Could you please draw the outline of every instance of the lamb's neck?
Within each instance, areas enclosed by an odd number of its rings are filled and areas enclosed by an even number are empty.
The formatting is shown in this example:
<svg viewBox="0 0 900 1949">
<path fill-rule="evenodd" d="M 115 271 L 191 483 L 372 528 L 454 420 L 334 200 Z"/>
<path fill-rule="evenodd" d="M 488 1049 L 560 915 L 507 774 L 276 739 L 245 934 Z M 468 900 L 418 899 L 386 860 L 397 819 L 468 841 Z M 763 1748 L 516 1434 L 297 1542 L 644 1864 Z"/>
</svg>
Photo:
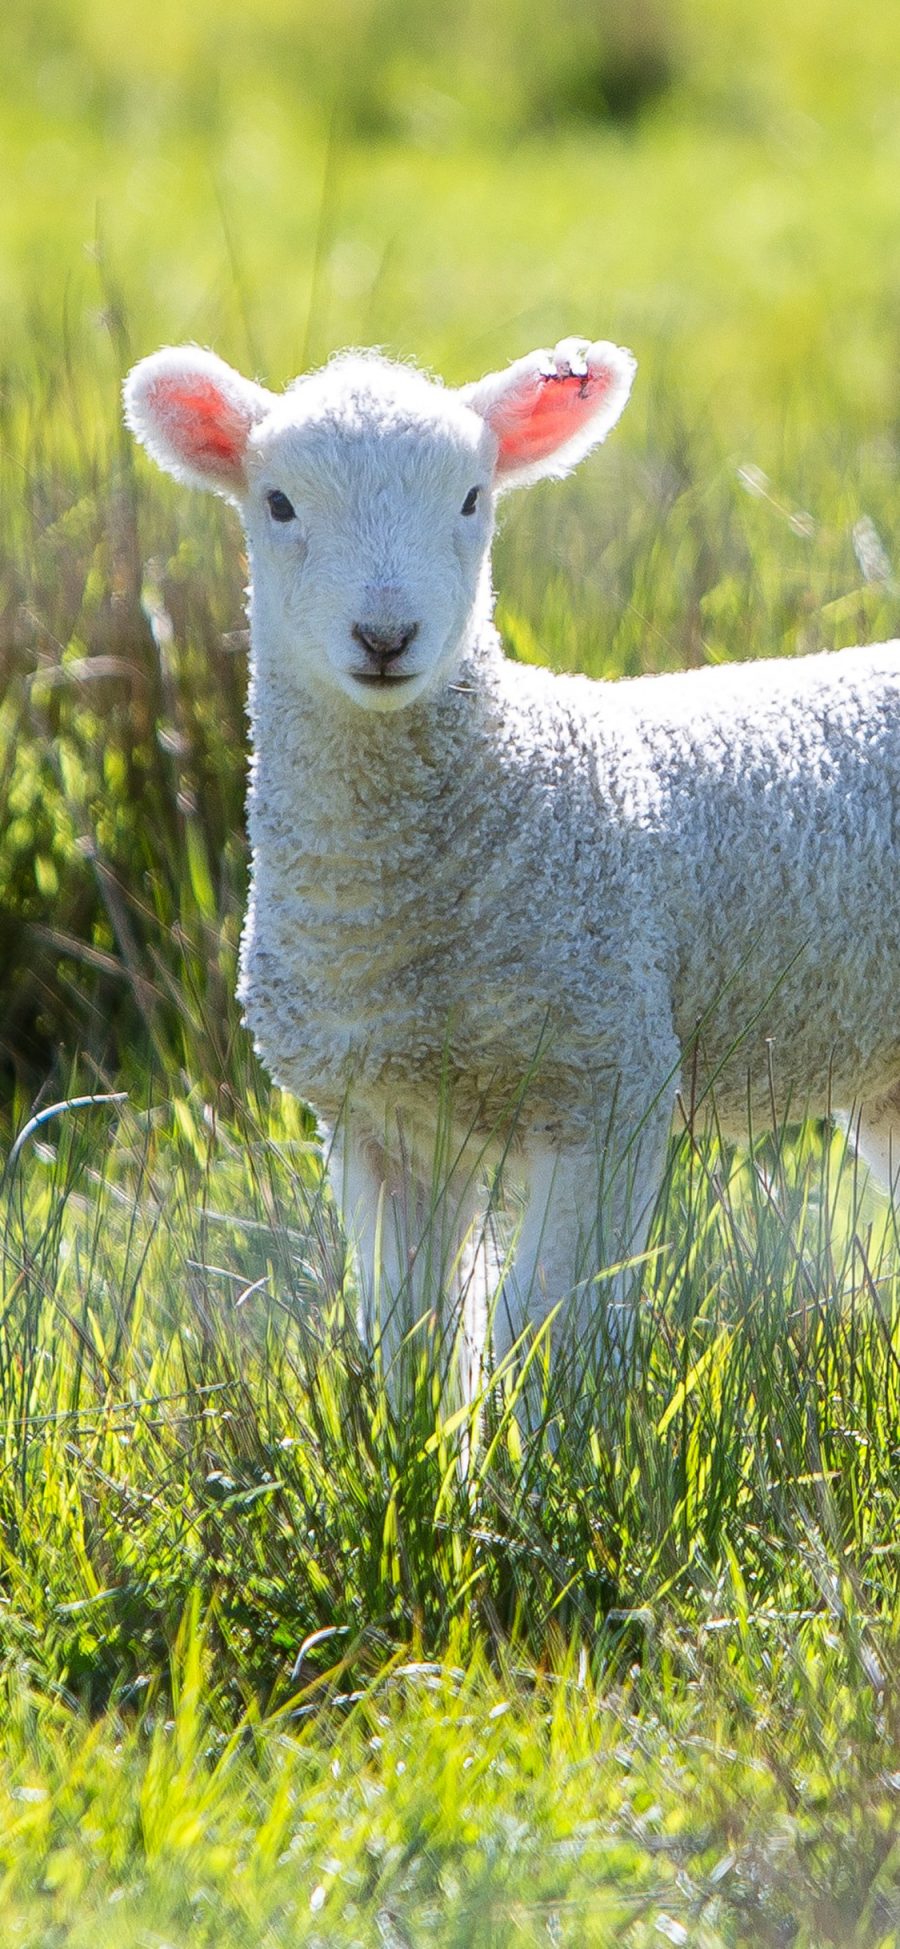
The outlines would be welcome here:
<svg viewBox="0 0 900 1949">
<path fill-rule="evenodd" d="M 460 666 L 452 682 L 420 702 L 398 712 L 385 713 L 361 709 L 339 695 L 313 694 L 269 668 L 254 670 L 249 698 L 254 752 L 251 770 L 250 811 L 251 837 L 256 854 L 287 841 L 295 854 L 306 852 L 321 858 L 353 851 L 362 838 L 370 860 L 382 853 L 397 861 L 410 820 L 402 808 L 415 800 L 418 825 L 434 810 L 440 817 L 463 790 L 477 748 L 490 726 L 498 704 L 493 676 L 503 655 L 493 630 Z"/>
</svg>

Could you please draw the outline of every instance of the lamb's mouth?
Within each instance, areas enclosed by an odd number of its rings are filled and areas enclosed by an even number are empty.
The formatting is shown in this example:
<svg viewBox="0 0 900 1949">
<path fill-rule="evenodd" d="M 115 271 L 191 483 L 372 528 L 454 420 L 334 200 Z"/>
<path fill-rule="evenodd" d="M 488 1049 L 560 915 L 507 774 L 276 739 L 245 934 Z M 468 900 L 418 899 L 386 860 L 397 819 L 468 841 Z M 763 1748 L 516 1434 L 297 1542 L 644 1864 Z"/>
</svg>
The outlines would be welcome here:
<svg viewBox="0 0 900 1949">
<path fill-rule="evenodd" d="M 381 672 L 363 671 L 353 671 L 349 673 L 357 682 L 376 687 L 386 687 L 404 684 L 413 681 L 418 673 L 414 672 L 395 672 L 387 670 Z"/>
</svg>

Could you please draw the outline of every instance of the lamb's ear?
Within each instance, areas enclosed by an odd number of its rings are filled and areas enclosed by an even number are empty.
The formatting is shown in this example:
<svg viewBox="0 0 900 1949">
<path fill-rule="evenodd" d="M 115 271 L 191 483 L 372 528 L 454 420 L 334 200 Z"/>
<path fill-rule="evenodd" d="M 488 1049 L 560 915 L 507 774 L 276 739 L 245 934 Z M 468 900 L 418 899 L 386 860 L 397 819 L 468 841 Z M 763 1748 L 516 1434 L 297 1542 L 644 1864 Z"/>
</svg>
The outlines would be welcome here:
<svg viewBox="0 0 900 1949">
<path fill-rule="evenodd" d="M 523 485 L 548 476 L 559 477 L 571 470 L 608 432 L 619 418 L 628 398 L 637 364 L 630 352 L 606 342 L 566 338 L 552 351 L 538 351 L 513 363 L 505 372 L 491 375 L 461 390 L 464 401 L 486 421 L 498 439 L 495 484 L 498 489 Z"/>
<path fill-rule="evenodd" d="M 242 376 L 215 355 L 195 347 L 167 348 L 141 360 L 128 375 L 123 389 L 126 423 L 160 467 L 191 485 L 205 487 L 240 499 L 246 488 L 244 461 L 249 433 L 271 408 L 275 396 Z"/>
</svg>

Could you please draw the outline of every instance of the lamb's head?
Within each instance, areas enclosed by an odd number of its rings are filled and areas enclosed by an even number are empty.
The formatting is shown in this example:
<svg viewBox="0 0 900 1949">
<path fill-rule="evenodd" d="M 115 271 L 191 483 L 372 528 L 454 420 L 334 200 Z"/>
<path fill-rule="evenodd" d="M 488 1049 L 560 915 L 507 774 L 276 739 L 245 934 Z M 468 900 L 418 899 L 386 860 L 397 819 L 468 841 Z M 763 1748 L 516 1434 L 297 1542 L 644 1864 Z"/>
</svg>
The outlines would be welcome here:
<svg viewBox="0 0 900 1949">
<path fill-rule="evenodd" d="M 489 559 L 495 497 L 505 488 L 568 472 L 614 425 L 628 397 L 635 366 L 630 354 L 610 344 L 568 339 L 461 390 L 449 389 L 413 368 L 370 354 L 343 354 L 278 396 L 237 373 L 214 355 L 195 348 L 167 349 L 139 362 L 125 384 L 127 422 L 158 463 L 179 479 L 223 493 L 240 508 L 250 552 L 253 626 L 258 655 L 312 690 L 324 686 L 370 711 L 401 709 L 450 678 L 490 607 Z"/>
</svg>

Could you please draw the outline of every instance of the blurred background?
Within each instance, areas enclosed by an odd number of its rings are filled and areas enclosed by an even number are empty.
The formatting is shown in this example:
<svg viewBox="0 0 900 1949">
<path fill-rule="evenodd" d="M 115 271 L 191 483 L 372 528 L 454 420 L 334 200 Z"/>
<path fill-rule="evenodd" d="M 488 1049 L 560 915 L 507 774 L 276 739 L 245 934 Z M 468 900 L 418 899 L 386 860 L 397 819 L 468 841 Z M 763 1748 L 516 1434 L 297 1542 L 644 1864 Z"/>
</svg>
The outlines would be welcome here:
<svg viewBox="0 0 900 1949">
<path fill-rule="evenodd" d="M 243 826 L 245 640 L 240 536 L 232 512 L 163 481 L 131 448 L 119 425 L 119 381 L 131 360 L 163 343 L 194 339 L 276 386 L 345 343 L 379 343 L 460 383 L 568 332 L 616 338 L 636 351 L 640 370 L 632 405 L 609 447 L 566 486 L 546 485 L 507 504 L 496 558 L 501 620 L 512 654 L 605 676 L 751 654 L 786 654 L 900 631 L 896 580 L 900 195 L 900 18 L 890 6 L 848 11 L 840 0 L 524 0 L 334 0 L 326 12 L 305 0 L 27 0 L 0 22 L 0 646 L 0 1062 L 5 1102 L 32 1095 L 79 1061 L 95 1081 L 153 1061 L 201 1079 L 222 1079 L 238 1030 L 232 980 L 246 869 Z"/>
</svg>

